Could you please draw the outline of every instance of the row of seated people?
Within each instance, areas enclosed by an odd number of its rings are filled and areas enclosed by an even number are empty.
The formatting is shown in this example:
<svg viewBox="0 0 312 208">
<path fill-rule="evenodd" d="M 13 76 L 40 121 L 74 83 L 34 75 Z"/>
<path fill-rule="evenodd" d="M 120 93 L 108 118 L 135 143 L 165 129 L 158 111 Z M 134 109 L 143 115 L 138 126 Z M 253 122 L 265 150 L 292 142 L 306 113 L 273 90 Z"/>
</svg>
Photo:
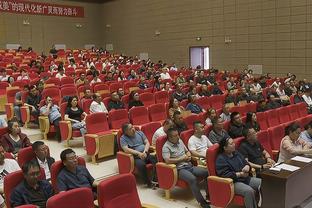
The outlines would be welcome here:
<svg viewBox="0 0 312 208">
<path fill-rule="evenodd" d="M 257 207 L 254 192 L 258 190 L 262 180 L 249 177 L 250 168 L 255 168 L 257 173 L 263 169 L 272 167 L 275 163 L 271 149 L 267 150 L 257 140 L 257 134 L 255 129 L 251 126 L 244 127 L 242 130 L 242 136 L 246 138 L 239 147 L 239 154 L 235 150 L 235 145 L 232 138 L 222 128 L 222 119 L 216 119 L 212 132 L 215 134 L 219 132 L 217 141 L 212 141 L 205 135 L 204 126 L 199 122 L 194 122 L 194 134 L 189 138 L 187 142 L 180 140 L 179 133 L 171 121 L 165 121 L 164 126 L 157 130 L 153 137 L 153 143 L 156 142 L 156 151 L 160 151 L 165 162 L 169 164 L 175 164 L 178 172 L 178 178 L 184 180 L 190 187 L 195 197 L 202 207 L 208 207 L 207 203 L 199 191 L 199 187 L 196 181 L 196 177 L 201 177 L 206 178 L 208 174 L 207 170 L 199 167 L 195 168 L 188 162 L 192 160 L 190 155 L 208 160 L 206 151 L 215 144 L 220 145 L 220 154 L 217 159 L 215 164 L 218 177 L 219 176 L 233 179 L 235 193 L 244 196 L 245 207 Z M 146 164 L 151 164 L 155 165 L 156 158 L 149 150 L 150 144 L 143 132 L 137 130 L 130 124 L 128 123 L 123 125 L 123 135 L 120 139 L 120 145 L 122 150 L 127 153 L 133 155 L 138 172 L 143 178 L 149 187 L 152 183 L 148 177 Z M 311 154 L 312 124 L 310 117 L 309 123 L 305 125 L 305 131 L 301 132 L 301 128 L 298 124 L 294 123 L 288 126 L 285 131 L 284 137 L 281 141 L 280 148 L 279 162 L 287 160 L 296 155 Z M 163 181 L 161 180 L 160 171 L 157 170 L 158 181 L 161 188 Z M 158 146 L 157 143 L 162 141 L 162 144 L 161 149 L 157 150 Z M 238 116 L 234 116 L 233 120 L 239 120 Z M 167 141 L 163 141 L 163 136 L 167 136 Z M 157 152 L 158 163 L 161 161 Z M 154 142 L 155 136 L 158 138 Z M 153 171 L 152 176 L 156 175 Z"/>
</svg>

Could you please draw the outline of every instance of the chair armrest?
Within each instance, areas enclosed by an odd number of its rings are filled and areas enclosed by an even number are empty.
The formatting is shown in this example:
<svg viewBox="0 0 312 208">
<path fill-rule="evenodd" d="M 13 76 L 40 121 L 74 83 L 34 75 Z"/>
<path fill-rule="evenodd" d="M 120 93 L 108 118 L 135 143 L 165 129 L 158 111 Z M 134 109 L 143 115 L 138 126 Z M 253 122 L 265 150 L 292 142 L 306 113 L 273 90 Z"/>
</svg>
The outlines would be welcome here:
<svg viewBox="0 0 312 208">
<path fill-rule="evenodd" d="M 59 122 L 60 132 L 62 140 L 70 140 L 72 137 L 72 125 L 70 121 L 61 121 Z"/>
<path fill-rule="evenodd" d="M 167 164 L 162 162 L 158 162 L 156 165 L 156 168 L 158 180 L 159 186 L 160 188 L 168 190 L 174 187 L 176 184 L 178 180 L 178 174 L 177 170 L 176 165 L 172 164 Z"/>
<path fill-rule="evenodd" d="M 50 124 L 48 116 L 40 116 L 38 117 L 39 123 L 39 127 L 42 133 L 46 134 L 48 133 L 50 128 Z"/>
<path fill-rule="evenodd" d="M 12 103 L 6 103 L 5 106 L 5 111 L 7 116 L 7 120 L 11 120 L 14 116 L 14 108 Z"/>
<path fill-rule="evenodd" d="M 160 208 L 158 207 L 153 205 L 142 203 L 142 208 Z"/>
<path fill-rule="evenodd" d="M 208 179 L 209 195 L 211 203 L 212 204 L 216 207 L 226 207 L 230 204 L 234 197 L 234 187 L 233 180 L 229 178 L 224 178 L 216 176 L 209 176 Z"/>
<path fill-rule="evenodd" d="M 132 154 L 130 154 L 120 151 L 118 151 L 117 154 L 117 160 L 119 172 L 120 174 L 127 173 L 133 173 L 134 171 L 135 166 L 134 163 L 134 158 Z"/>
<path fill-rule="evenodd" d="M 30 111 L 29 107 L 24 105 L 25 106 L 21 106 L 20 108 L 21 114 L 21 119 L 23 123 L 28 123 L 30 120 Z"/>
<path fill-rule="evenodd" d="M 99 151 L 99 136 L 96 134 L 88 134 L 84 135 L 86 149 L 87 155 L 97 155 Z"/>
</svg>

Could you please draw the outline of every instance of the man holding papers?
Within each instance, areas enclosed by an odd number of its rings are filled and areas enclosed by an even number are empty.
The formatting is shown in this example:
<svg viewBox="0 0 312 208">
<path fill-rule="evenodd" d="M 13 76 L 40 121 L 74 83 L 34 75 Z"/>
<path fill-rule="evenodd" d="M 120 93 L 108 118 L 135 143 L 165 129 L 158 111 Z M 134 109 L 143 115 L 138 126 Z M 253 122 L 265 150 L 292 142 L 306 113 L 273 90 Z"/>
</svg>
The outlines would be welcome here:
<svg viewBox="0 0 312 208">
<path fill-rule="evenodd" d="M 282 139 L 280 147 L 279 159 L 278 162 L 283 162 L 292 158 L 298 155 L 307 155 L 312 154 L 312 150 L 310 145 L 304 140 L 299 137 L 301 132 L 301 130 L 300 126 L 296 123 L 292 123 L 292 124 L 288 126 L 285 130 L 286 136 Z"/>
</svg>

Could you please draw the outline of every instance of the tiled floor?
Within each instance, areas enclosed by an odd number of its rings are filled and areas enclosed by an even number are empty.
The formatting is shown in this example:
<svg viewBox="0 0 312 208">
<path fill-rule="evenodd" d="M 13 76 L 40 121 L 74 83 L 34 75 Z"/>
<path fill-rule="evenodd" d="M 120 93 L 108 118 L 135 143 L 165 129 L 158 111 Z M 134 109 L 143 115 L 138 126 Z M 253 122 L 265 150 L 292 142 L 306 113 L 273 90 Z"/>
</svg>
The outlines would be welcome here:
<svg viewBox="0 0 312 208">
<path fill-rule="evenodd" d="M 168 207 L 173 208 L 198 208 L 199 206 L 189 190 L 177 188 L 172 191 L 172 196 L 175 200 L 170 201 L 163 198 L 164 192 L 160 189 L 153 190 L 146 188 L 138 179 L 138 190 L 140 198 L 142 203 L 146 203 L 154 205 L 160 208 Z M 113 158 L 100 163 L 96 165 L 87 162 L 87 167 L 90 172 L 95 179 L 104 179 L 118 173 L 117 165 L 117 161 Z M 58 160 L 61 158 L 59 156 L 61 151 L 65 149 L 65 145 L 52 140 L 48 140 L 44 142 L 49 146 L 50 150 L 51 156 Z M 72 142 L 75 144 L 72 148 L 78 156 L 81 156 L 90 161 L 90 160 L 86 155 L 84 148 L 82 146 L 82 138 Z M 32 142 L 39 139 L 43 139 L 38 129 L 28 129 L 22 128 L 22 132 L 28 135 Z M 302 208 L 312 208 L 312 199 L 308 199 Z M 4 115 L 0 115 L 1 118 Z"/>
</svg>

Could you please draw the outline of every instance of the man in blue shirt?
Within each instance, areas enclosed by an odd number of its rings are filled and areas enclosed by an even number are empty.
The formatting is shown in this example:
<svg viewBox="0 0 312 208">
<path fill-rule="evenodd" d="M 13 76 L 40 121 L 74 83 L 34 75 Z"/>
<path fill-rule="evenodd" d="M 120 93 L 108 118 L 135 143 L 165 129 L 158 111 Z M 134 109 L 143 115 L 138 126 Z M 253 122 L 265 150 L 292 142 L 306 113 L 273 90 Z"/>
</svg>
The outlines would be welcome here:
<svg viewBox="0 0 312 208">
<path fill-rule="evenodd" d="M 54 125 L 55 131 L 55 137 L 59 142 L 61 141 L 60 132 L 59 123 L 61 120 L 61 115 L 60 110 L 58 105 L 53 104 L 52 98 L 49 96 L 47 96 L 45 102 L 46 104 L 40 108 L 40 114 L 46 116 L 50 117 L 49 118 L 50 123 Z"/>
<path fill-rule="evenodd" d="M 202 112 L 204 112 L 204 110 L 197 104 L 196 103 L 196 95 L 192 94 L 191 94 L 189 95 L 188 96 L 188 100 L 189 102 L 187 106 L 186 105 L 186 109 L 191 111 L 193 113 L 198 114 Z"/>
<path fill-rule="evenodd" d="M 65 191 L 77 188 L 86 187 L 90 188 L 91 189 L 96 186 L 95 180 L 94 179 L 89 172 L 85 166 L 78 165 L 78 162 L 77 157 L 75 153 L 72 149 L 66 149 L 61 152 L 60 157 L 62 161 L 64 166 L 59 173 L 57 177 L 57 186 L 59 191 Z"/>
<path fill-rule="evenodd" d="M 22 168 L 24 176 L 24 179 L 13 191 L 10 198 L 11 207 L 15 207 L 23 205 L 30 204 L 36 205 L 41 208 L 45 208 L 47 200 L 54 194 L 53 189 L 51 185 L 48 181 L 44 180 L 37 180 L 40 175 L 40 169 L 39 164 L 33 161 L 24 164 L 23 168 Z"/>
<path fill-rule="evenodd" d="M 150 179 L 149 180 L 147 171 L 146 167 L 146 164 L 151 163 L 153 164 L 152 180 L 156 182 L 155 165 L 157 161 L 155 156 L 149 154 L 149 150 L 150 144 L 147 138 L 144 134 L 144 133 L 140 131 L 136 131 L 132 124 L 128 123 L 124 123 L 122 127 L 123 134 L 120 140 L 120 144 L 123 151 L 134 156 L 134 160 L 136 167 L 141 175 L 145 183 L 148 187 L 152 187 L 152 183 Z"/>
<path fill-rule="evenodd" d="M 304 128 L 305 128 L 305 131 L 301 132 L 300 137 L 301 138 L 307 142 L 311 145 L 312 145 L 312 121 L 311 121 L 307 124 L 306 124 Z"/>
</svg>

